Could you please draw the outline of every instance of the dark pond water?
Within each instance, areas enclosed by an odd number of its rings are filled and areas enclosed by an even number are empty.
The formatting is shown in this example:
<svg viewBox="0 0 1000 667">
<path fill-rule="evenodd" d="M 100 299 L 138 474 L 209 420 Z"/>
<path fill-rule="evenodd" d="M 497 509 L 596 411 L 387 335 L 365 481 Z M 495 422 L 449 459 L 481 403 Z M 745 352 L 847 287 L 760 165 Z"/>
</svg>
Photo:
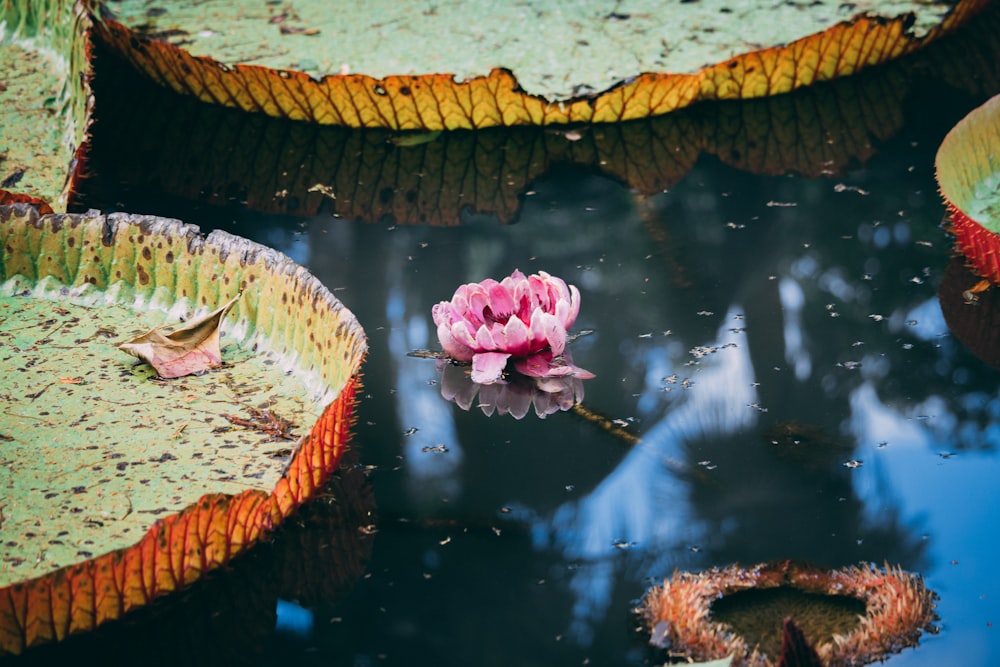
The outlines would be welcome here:
<svg viewBox="0 0 1000 667">
<path fill-rule="evenodd" d="M 637 665 L 662 663 L 664 655 L 648 646 L 631 612 L 648 586 L 676 571 L 795 558 L 834 568 L 865 561 L 917 571 L 938 595 L 939 631 L 888 661 L 893 665 L 1000 664 L 1000 576 L 997 565 L 1000 500 L 1000 383 L 993 297 L 966 305 L 961 293 L 976 281 L 954 258 L 932 169 L 936 148 L 950 126 L 1000 87 L 997 11 L 977 25 L 922 55 L 847 80 L 771 100 L 699 107 L 652 122 L 563 133 L 537 130 L 447 134 L 414 146 L 397 146 L 386 133 L 317 129 L 210 108 L 156 93 L 100 58 L 92 180 L 76 205 L 178 217 L 205 229 L 221 228 L 279 249 L 316 274 L 360 318 L 371 343 L 351 458 L 331 492 L 278 537 L 223 574 L 130 620 L 54 649 L 30 653 L 28 662 L 111 654 L 145 661 L 333 665 Z M 430 312 L 461 283 L 505 274 L 545 270 L 579 287 L 583 305 L 575 329 L 593 331 L 570 344 L 574 362 L 595 373 L 582 400 L 594 420 L 573 411 L 514 419 L 446 401 L 435 361 L 406 355 L 412 350 L 438 347 Z M 333 187 L 335 201 L 307 189 L 317 182 Z"/>
</svg>

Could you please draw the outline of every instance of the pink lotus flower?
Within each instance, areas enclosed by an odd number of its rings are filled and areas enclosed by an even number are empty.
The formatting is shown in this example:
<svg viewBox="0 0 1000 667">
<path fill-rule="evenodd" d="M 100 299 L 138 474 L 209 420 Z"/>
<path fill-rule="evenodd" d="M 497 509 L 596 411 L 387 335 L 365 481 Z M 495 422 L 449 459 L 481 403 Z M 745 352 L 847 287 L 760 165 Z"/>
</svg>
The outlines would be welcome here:
<svg viewBox="0 0 1000 667">
<path fill-rule="evenodd" d="M 440 342 L 446 354 L 457 361 L 472 362 L 472 382 L 486 384 L 500 380 L 509 360 L 513 361 L 515 370 L 531 377 L 555 377 L 570 376 L 582 379 L 593 378 L 592 374 L 562 359 L 567 339 L 567 330 L 575 322 L 580 306 L 580 296 L 577 288 L 543 271 L 527 277 L 516 269 L 511 275 L 498 282 L 492 279 L 460 286 L 451 301 L 443 301 L 433 307 L 432 313 Z"/>
</svg>

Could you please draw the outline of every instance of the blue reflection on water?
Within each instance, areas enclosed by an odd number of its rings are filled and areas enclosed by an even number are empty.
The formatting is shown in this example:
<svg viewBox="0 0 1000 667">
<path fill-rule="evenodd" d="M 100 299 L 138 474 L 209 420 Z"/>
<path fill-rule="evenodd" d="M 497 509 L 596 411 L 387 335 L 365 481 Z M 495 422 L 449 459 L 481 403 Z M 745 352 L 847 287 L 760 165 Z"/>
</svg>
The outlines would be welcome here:
<svg viewBox="0 0 1000 667">
<path fill-rule="evenodd" d="M 689 507 L 682 475 L 688 466 L 684 443 L 703 438 L 731 435 L 753 424 L 755 416 L 746 406 L 754 403 L 753 371 L 743 337 L 728 325 L 740 308 L 732 308 L 711 347 L 719 349 L 697 374 L 698 391 L 687 392 L 668 414 L 653 425 L 616 468 L 591 492 L 579 500 L 564 503 L 548 516 L 533 518 L 536 548 L 560 550 L 567 560 L 579 562 L 567 585 L 575 597 L 570 632 L 579 641 L 586 643 L 591 635 L 591 626 L 605 619 L 616 577 L 615 561 L 621 550 L 641 553 L 646 576 L 656 576 L 668 571 L 677 553 L 703 541 L 707 529 Z M 708 468 L 712 462 L 700 462 Z"/>
<path fill-rule="evenodd" d="M 294 602 L 282 599 L 278 599 L 276 606 L 277 619 L 275 625 L 276 631 L 289 633 L 302 638 L 307 638 L 312 634 L 314 627 L 314 612 L 301 606 Z"/>
<path fill-rule="evenodd" d="M 340 225 L 345 256 L 370 244 L 385 249 L 385 302 L 367 300 L 378 292 L 367 284 L 370 260 L 361 254 L 323 278 L 330 284 L 349 286 L 344 300 L 363 316 L 377 356 L 365 381 L 370 392 L 391 392 L 391 419 L 399 425 L 398 441 L 359 439 L 368 456 L 400 470 L 398 478 L 378 477 L 380 497 L 389 508 L 424 515 L 444 512 L 440 501 L 454 499 L 453 511 L 475 513 L 492 498 L 505 498 L 511 513 L 491 518 L 505 537 L 526 528 L 537 560 L 560 574 L 547 584 L 548 603 L 557 607 L 566 596 L 566 614 L 536 621 L 585 650 L 598 649 L 622 615 L 622 596 L 638 597 L 647 585 L 678 570 L 803 555 L 835 567 L 863 560 L 885 561 L 922 574 L 939 595 L 942 633 L 890 659 L 897 665 L 947 665 L 958 647 L 971 664 L 988 664 L 1000 651 L 985 626 L 997 617 L 998 577 L 994 568 L 997 452 L 1000 441 L 1000 404 L 993 380 L 950 336 L 923 263 L 940 262 L 944 252 L 908 261 L 908 247 L 891 256 L 881 247 L 913 242 L 913 226 L 894 234 L 886 225 L 861 225 L 857 240 L 863 256 L 841 260 L 814 239 L 819 234 L 799 220 L 789 229 L 811 245 L 771 248 L 785 231 L 774 222 L 760 233 L 769 255 L 756 256 L 752 272 L 731 259 L 732 285 L 715 286 L 708 271 L 695 298 L 670 286 L 640 259 L 650 252 L 634 210 L 600 223 L 577 222 L 573 254 L 558 243 L 549 216 L 565 216 L 564 208 L 542 211 L 527 207 L 521 224 L 509 228 L 471 225 L 455 230 L 393 229 Z M 576 362 L 599 373 L 587 386 L 587 403 L 631 419 L 642 439 L 611 466 L 594 454 L 609 438 L 598 432 L 570 444 L 549 440 L 555 419 L 511 425 L 509 417 L 488 419 L 476 411 L 461 414 L 439 395 L 432 362 L 405 356 L 412 349 L 437 347 L 428 309 L 461 282 L 505 274 L 513 266 L 544 268 L 582 286 L 585 304 L 578 326 L 597 330 L 573 344 Z M 430 573 L 463 572 L 466 566 L 449 559 L 453 545 L 415 541 L 392 557 L 376 550 L 386 573 L 411 557 Z M 563 469 L 573 462 L 599 476 L 595 483 L 554 503 L 542 489 L 570 477 Z M 682 229 L 710 239 L 693 244 L 696 265 L 728 252 L 729 238 L 691 225 Z M 775 429 L 802 427 L 814 450 L 806 454 L 767 442 Z M 550 467 L 534 470 L 506 460 L 529 452 Z M 531 615 L 530 606 L 512 602 L 499 613 Z M 518 574 L 497 571 L 501 586 L 517 586 Z M 852 215 L 877 219 L 881 208 L 861 206 Z M 530 441 L 506 455 L 493 443 Z M 395 581 L 378 570 L 389 587 L 366 590 L 384 596 Z M 443 456 L 424 449 L 437 443 L 449 450 Z M 439 626 L 421 625 L 419 632 L 434 635 Z M 410 253 L 428 239 L 424 256 Z M 443 630 L 444 642 L 460 642 Z M 478 558 L 491 562 L 488 548 Z"/>
<path fill-rule="evenodd" d="M 873 386 L 866 383 L 852 394 L 850 427 L 862 444 L 858 451 L 866 465 L 855 470 L 855 489 L 864 500 L 867 514 L 876 515 L 887 503 L 897 508 L 903 521 L 921 533 L 929 545 L 929 567 L 923 572 L 927 585 L 941 596 L 937 608 L 948 642 L 926 637 L 920 650 L 905 652 L 893 660 L 893 664 L 908 665 L 953 664 L 959 655 L 963 664 L 987 665 L 997 656 L 997 641 L 987 630 L 1000 616 L 1000 588 L 998 584 L 996 555 L 1000 546 L 1000 534 L 996 529 L 1000 498 L 994 489 L 1000 474 L 1000 465 L 994 452 L 968 450 L 954 454 L 955 441 L 912 414 L 906 414 L 880 403 Z M 994 422 L 981 435 L 995 443 L 1000 426 Z M 994 406 L 1000 404 L 1000 396 L 990 400 Z"/>
<path fill-rule="evenodd" d="M 399 283 L 399 272 L 393 272 L 387 297 L 386 315 L 390 328 L 388 343 L 395 371 L 394 396 L 395 410 L 401 424 L 420 425 L 420 437 L 405 439 L 402 455 L 407 462 L 407 487 L 414 502 L 424 506 L 432 504 L 439 499 L 457 496 L 461 489 L 460 477 L 456 473 L 463 459 L 462 446 L 457 436 L 449 405 L 434 392 L 426 391 L 428 372 L 434 368 L 428 361 L 407 356 L 410 351 L 429 347 L 430 343 L 425 315 L 405 312 L 405 293 Z M 447 452 L 447 456 L 436 455 Z"/>
<path fill-rule="evenodd" d="M 786 276 L 779 281 L 779 290 L 784 318 L 784 342 L 786 350 L 786 360 L 792 365 L 797 379 L 801 381 L 806 380 L 811 374 L 811 359 L 804 345 L 804 333 L 801 320 L 801 311 L 805 302 L 805 295 L 798 282 Z"/>
</svg>

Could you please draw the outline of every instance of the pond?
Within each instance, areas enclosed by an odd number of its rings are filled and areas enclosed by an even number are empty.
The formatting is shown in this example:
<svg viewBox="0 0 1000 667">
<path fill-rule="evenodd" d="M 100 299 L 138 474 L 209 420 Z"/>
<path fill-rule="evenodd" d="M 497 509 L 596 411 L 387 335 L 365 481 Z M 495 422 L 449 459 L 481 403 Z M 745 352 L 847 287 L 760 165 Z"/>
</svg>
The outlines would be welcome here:
<svg viewBox="0 0 1000 667">
<path fill-rule="evenodd" d="M 839 82 L 768 100 L 704 105 L 652 121 L 628 125 L 404 136 L 303 126 L 206 107 L 157 92 L 99 55 L 92 177 L 75 206 L 177 217 L 204 229 L 221 228 L 278 249 L 305 266 L 357 315 L 371 346 L 349 460 L 328 493 L 270 543 L 190 591 L 86 637 L 27 654 L 25 662 L 78 660 L 88 655 L 170 662 L 329 665 L 644 665 L 664 662 L 632 614 L 647 587 L 679 571 L 794 558 L 833 568 L 868 561 L 919 573 L 937 596 L 938 631 L 889 659 L 890 665 L 1000 664 L 1000 577 L 996 564 L 1000 502 L 1000 387 L 996 300 L 988 293 L 971 303 L 962 294 L 977 281 L 954 255 L 934 177 L 935 151 L 948 128 L 999 88 L 996 10 L 989 18 L 925 53 Z M 438 363 L 410 352 L 439 348 L 430 309 L 461 284 L 514 271 L 549 272 L 580 288 L 582 306 L 569 347 L 574 362 L 597 376 L 583 383 L 582 407 L 545 416 L 498 414 L 481 396 L 466 410 L 447 398 Z"/>
</svg>

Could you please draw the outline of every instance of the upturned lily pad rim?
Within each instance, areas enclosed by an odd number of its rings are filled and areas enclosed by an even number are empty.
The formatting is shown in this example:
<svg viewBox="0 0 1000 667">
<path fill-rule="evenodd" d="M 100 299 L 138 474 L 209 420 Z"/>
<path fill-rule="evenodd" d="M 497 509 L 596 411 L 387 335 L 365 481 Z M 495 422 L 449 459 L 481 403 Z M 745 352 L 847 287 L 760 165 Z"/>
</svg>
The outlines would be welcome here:
<svg viewBox="0 0 1000 667">
<path fill-rule="evenodd" d="M 995 232 L 1000 231 L 1000 219 L 987 219 L 971 210 L 976 188 L 988 177 L 1000 173 L 1000 95 L 996 95 L 970 112 L 953 127 L 944 138 L 937 152 L 935 161 L 936 175 L 942 194 L 951 205 L 962 211 L 972 219 Z"/>
<path fill-rule="evenodd" d="M 955 234 L 958 247 L 972 263 L 979 274 L 996 284 L 1000 284 L 1000 217 L 989 218 L 985 212 L 976 210 L 975 200 L 991 182 L 995 189 L 1000 178 L 1000 95 L 997 95 L 969 113 L 950 130 L 940 145 L 935 160 L 936 178 L 951 217 L 951 231 Z M 993 210 L 1000 210 L 1000 192 L 994 191 L 991 197 L 999 203 L 993 203 Z"/>
<path fill-rule="evenodd" d="M 205 238 L 195 227 L 170 220 L 125 214 L 39 215 L 33 207 L 24 204 L 0 207 L 0 224 L 43 239 L 44 235 L 76 234 L 87 243 L 105 243 L 108 252 L 128 255 L 116 267 L 131 263 L 138 271 L 136 299 L 164 299 L 166 270 L 158 270 L 156 259 L 181 262 L 172 252 L 198 253 L 205 261 L 195 265 L 203 270 L 212 256 L 233 272 L 244 266 L 244 295 L 233 318 L 237 337 L 242 326 L 249 341 L 284 353 L 291 365 L 309 368 L 324 380 L 327 390 L 317 389 L 317 399 L 326 407 L 295 453 L 285 473 L 270 493 L 253 489 L 234 496 L 209 493 L 185 509 L 155 522 L 136 544 L 73 564 L 45 575 L 0 588 L 0 655 L 21 653 L 29 647 L 85 632 L 188 584 L 252 546 L 320 489 L 336 468 L 348 440 L 361 366 L 367 348 L 363 330 L 353 315 L 313 276 L 279 252 L 223 232 L 214 232 Z M 283 314 L 263 315 L 260 305 L 290 299 L 292 308 L 313 309 L 309 327 L 291 327 L 285 338 L 268 334 L 267 327 L 283 324 Z M 80 261 L 68 283 L 70 291 L 101 287 L 100 267 Z M 129 247 L 129 235 L 150 249 L 150 258 Z M 312 328 L 337 341 L 336 347 L 310 333 Z M 5 281 L 11 269 L 7 262 L 0 269 Z M 12 259 L 10 234 L 4 258 Z M 274 289 L 283 285 L 292 291 L 280 293 Z M 206 287 L 222 285 L 217 278 Z"/>
</svg>

